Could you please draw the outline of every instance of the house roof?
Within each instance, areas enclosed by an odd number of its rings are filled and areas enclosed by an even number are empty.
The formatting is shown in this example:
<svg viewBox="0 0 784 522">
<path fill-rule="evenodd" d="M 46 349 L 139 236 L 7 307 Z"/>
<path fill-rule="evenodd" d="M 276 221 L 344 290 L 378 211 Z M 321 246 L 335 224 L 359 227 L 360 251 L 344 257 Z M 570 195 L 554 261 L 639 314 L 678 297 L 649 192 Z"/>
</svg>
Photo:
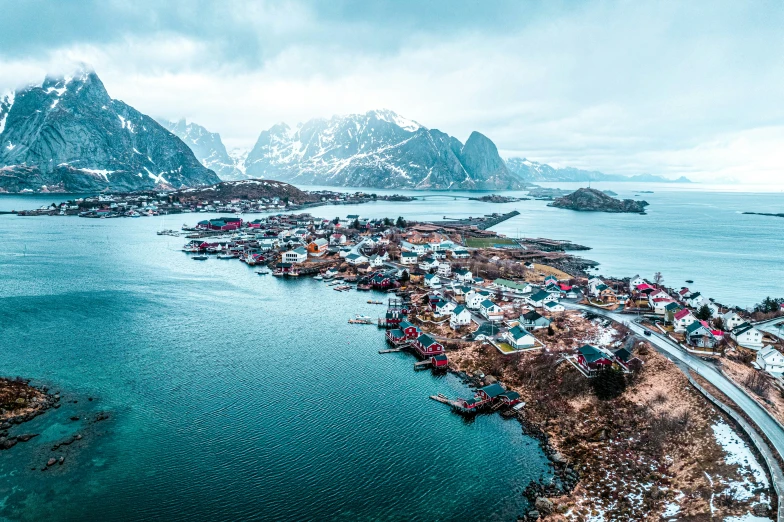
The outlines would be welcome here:
<svg viewBox="0 0 784 522">
<path fill-rule="evenodd" d="M 524 328 L 518 325 L 509 330 L 508 332 L 513 339 L 517 340 L 527 336 L 531 334 Z"/>
<path fill-rule="evenodd" d="M 548 321 L 550 320 L 545 318 L 542 315 L 535 311 L 531 311 L 522 315 L 522 317 L 525 321 L 530 322 L 534 322 L 540 319 L 545 319 Z"/>
<path fill-rule="evenodd" d="M 692 335 L 700 330 L 704 330 L 707 332 L 711 331 L 700 321 L 694 321 L 694 322 L 687 326 L 686 329 L 689 335 Z"/>
<path fill-rule="evenodd" d="M 732 332 L 733 335 L 740 335 L 754 329 L 754 326 L 748 323 L 749 322 L 744 322 L 744 323 L 736 327 Z"/>
<path fill-rule="evenodd" d="M 504 389 L 500 384 L 494 383 L 479 389 L 491 398 L 494 398 L 501 395 L 505 393 Z"/>
<path fill-rule="evenodd" d="M 597 348 L 591 345 L 584 345 L 578 349 L 579 353 L 583 356 L 586 362 L 590 363 L 595 362 L 602 359 L 608 359 L 608 355 L 604 352 Z"/>
<path fill-rule="evenodd" d="M 494 279 L 494 283 L 498 286 L 502 286 L 517 289 L 523 290 L 529 285 L 515 282 L 511 280 L 503 279 Z"/>
<path fill-rule="evenodd" d="M 545 306 L 549 308 L 553 308 L 559 306 L 564 306 L 557 302 L 547 302 L 549 303 L 545 303 Z"/>
<path fill-rule="evenodd" d="M 540 290 L 530 297 L 531 300 L 536 301 L 541 301 L 549 297 L 551 295 L 547 292 L 542 290 Z"/>
<path fill-rule="evenodd" d="M 780 352 L 771 346 L 767 346 L 763 348 L 758 352 L 758 358 L 761 358 L 767 361 L 768 360 L 772 359 L 777 356 L 781 357 L 782 356 L 781 352 Z"/>
<path fill-rule="evenodd" d="M 632 357 L 631 351 L 630 353 L 626 348 L 622 348 L 614 352 L 615 357 L 624 362 L 628 362 Z"/>
<path fill-rule="evenodd" d="M 480 325 L 479 327 L 472 335 L 474 339 L 481 335 L 488 337 L 491 337 L 499 333 L 500 329 L 498 326 L 493 324 L 489 322 L 487 322 Z"/>
<path fill-rule="evenodd" d="M 401 321 L 399 325 L 400 328 L 402 329 L 406 329 L 410 327 L 414 327 L 418 329 L 418 327 L 407 321 Z"/>
<path fill-rule="evenodd" d="M 497 307 L 497 305 L 491 301 L 486 299 L 480 303 L 480 306 L 484 308 L 488 308 Z"/>
<path fill-rule="evenodd" d="M 428 334 L 424 333 L 416 340 L 424 346 L 427 347 L 433 344 L 439 344 Z"/>
<path fill-rule="evenodd" d="M 461 313 L 467 309 L 462 305 L 458 305 L 453 311 L 452 313 L 456 315 L 460 314 Z"/>
<path fill-rule="evenodd" d="M 393 337 L 397 338 L 405 336 L 405 334 L 402 330 L 398 329 L 395 329 L 390 331 L 390 335 Z"/>
<path fill-rule="evenodd" d="M 293 250 L 292 251 L 300 255 L 307 255 L 307 251 L 303 247 L 299 247 Z"/>
<path fill-rule="evenodd" d="M 689 315 L 691 315 L 691 311 L 688 309 L 683 309 L 673 315 L 676 320 L 679 320 Z"/>
</svg>

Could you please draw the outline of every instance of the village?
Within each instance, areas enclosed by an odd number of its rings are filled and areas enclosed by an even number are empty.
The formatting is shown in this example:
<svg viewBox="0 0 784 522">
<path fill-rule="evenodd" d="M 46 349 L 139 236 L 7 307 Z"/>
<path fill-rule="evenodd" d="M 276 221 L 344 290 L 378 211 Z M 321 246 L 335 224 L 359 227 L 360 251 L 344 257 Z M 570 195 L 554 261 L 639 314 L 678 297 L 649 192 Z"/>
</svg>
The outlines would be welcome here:
<svg viewBox="0 0 784 522">
<path fill-rule="evenodd" d="M 685 352 L 712 362 L 722 373 L 752 394 L 775 417 L 784 419 L 782 383 L 784 345 L 778 332 L 784 324 L 784 304 L 766 299 L 766 308 L 752 312 L 721 306 L 694 290 L 666 287 L 660 274 L 619 279 L 592 276 L 554 240 L 517 240 L 500 236 L 473 223 L 408 223 L 402 218 L 367 219 L 357 214 L 324 220 L 305 214 L 282 214 L 246 221 L 234 216 L 202 221 L 184 231 L 190 241 L 182 248 L 195 260 L 233 258 L 259 268 L 256 273 L 284 278 L 312 276 L 339 291 L 371 291 L 387 295 L 367 301 L 388 306 L 379 317 L 349 316 L 348 322 L 382 328 L 390 347 L 378 353 L 409 352 L 417 358 L 413 368 L 453 372 L 468 384 L 473 393 L 462 397 L 430 396 L 463 416 L 497 412 L 520 419 L 531 433 L 539 433 L 559 474 L 558 487 L 534 485 L 527 492 L 538 516 L 584 510 L 592 488 L 602 487 L 602 478 L 588 473 L 579 459 L 594 460 L 584 453 L 586 441 L 562 436 L 562 432 L 546 430 L 557 411 L 560 423 L 571 418 L 573 422 L 590 412 L 596 423 L 612 425 L 614 415 L 600 399 L 586 406 L 584 392 L 610 389 L 607 396 L 624 402 L 643 432 L 658 430 L 651 422 L 676 423 L 663 411 L 650 418 L 640 415 L 663 401 L 661 394 L 673 394 L 673 409 L 682 410 L 679 386 L 689 387 L 689 378 L 653 348 L 650 339 L 663 337 Z M 607 508 L 638 514 L 673 502 L 674 495 L 649 493 L 681 479 L 661 452 L 677 453 L 675 433 L 666 443 L 660 440 L 647 465 L 660 467 L 659 482 L 623 476 L 630 472 L 611 446 L 599 445 L 606 458 L 619 459 L 611 471 L 638 488 L 646 511 L 619 503 L 607 502 Z M 709 427 L 722 419 L 697 391 L 689 392 L 685 412 L 695 424 L 687 444 L 699 443 L 710 457 L 716 459 L 716 442 Z M 762 495 L 727 503 L 727 514 L 754 506 L 759 513 L 773 508 Z M 704 499 L 696 493 L 681 498 L 678 509 L 705 509 Z M 644 335 L 637 335 L 626 326 L 633 323 L 642 327 Z M 559 502 L 557 497 L 572 494 L 571 501 Z M 566 456 L 577 460 L 568 464 L 558 461 Z M 620 395 L 626 389 L 635 390 L 635 396 Z M 655 396 L 640 387 L 659 389 Z M 557 267 L 578 267 L 570 273 Z"/>
</svg>

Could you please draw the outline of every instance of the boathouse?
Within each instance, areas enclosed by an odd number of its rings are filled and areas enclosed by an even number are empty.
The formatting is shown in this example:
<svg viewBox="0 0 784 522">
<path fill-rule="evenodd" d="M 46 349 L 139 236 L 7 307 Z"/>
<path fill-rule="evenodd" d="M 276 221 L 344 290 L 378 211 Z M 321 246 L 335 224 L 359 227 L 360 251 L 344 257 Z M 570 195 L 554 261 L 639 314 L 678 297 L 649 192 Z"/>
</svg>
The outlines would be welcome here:
<svg viewBox="0 0 784 522">
<path fill-rule="evenodd" d="M 504 389 L 500 384 L 494 383 L 479 389 L 476 394 L 476 397 L 482 402 L 486 402 L 491 401 L 497 397 L 505 393 Z"/>
<path fill-rule="evenodd" d="M 399 329 L 405 333 L 407 340 L 415 340 L 422 334 L 418 327 L 414 325 L 407 321 L 401 321 L 399 324 Z"/>
<path fill-rule="evenodd" d="M 580 365 L 591 370 L 595 370 L 604 367 L 611 367 L 613 364 L 612 356 L 604 351 L 591 345 L 585 345 L 578 349 L 577 361 Z"/>
<path fill-rule="evenodd" d="M 386 337 L 388 341 L 394 345 L 398 345 L 401 344 L 407 340 L 406 333 L 399 329 L 391 329 L 387 330 Z"/>
<path fill-rule="evenodd" d="M 417 338 L 412 344 L 413 346 L 422 357 L 431 357 L 429 356 L 440 354 L 444 352 L 444 347 L 436 341 L 428 334 L 423 333 L 417 337 Z"/>
<path fill-rule="evenodd" d="M 446 368 L 448 365 L 448 358 L 446 354 L 438 354 L 430 357 L 430 361 L 433 368 Z"/>
</svg>

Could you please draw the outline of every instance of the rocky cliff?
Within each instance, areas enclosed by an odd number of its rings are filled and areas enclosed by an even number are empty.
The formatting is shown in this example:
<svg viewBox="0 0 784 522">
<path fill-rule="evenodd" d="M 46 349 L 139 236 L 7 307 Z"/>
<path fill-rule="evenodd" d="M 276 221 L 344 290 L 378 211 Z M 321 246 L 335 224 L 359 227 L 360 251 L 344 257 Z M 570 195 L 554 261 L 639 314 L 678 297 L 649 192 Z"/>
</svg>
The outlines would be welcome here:
<svg viewBox="0 0 784 522">
<path fill-rule="evenodd" d="M 111 99 L 97 75 L 91 71 L 81 71 L 72 77 L 46 78 L 42 84 L 21 89 L 0 102 L 0 190 L 14 192 L 66 191 L 70 192 L 123 191 L 176 188 L 214 184 L 220 181 L 214 172 L 204 167 L 183 142 L 152 119 L 120 101 Z"/>
</svg>

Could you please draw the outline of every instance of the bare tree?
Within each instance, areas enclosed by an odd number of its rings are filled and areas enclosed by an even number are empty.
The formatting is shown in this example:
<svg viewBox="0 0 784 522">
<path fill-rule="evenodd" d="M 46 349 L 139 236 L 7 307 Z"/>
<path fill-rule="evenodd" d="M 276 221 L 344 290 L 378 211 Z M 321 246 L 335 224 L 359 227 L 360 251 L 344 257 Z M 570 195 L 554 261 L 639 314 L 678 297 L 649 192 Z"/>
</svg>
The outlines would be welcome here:
<svg viewBox="0 0 784 522">
<path fill-rule="evenodd" d="M 654 283 L 658 286 L 660 286 L 664 281 L 663 275 L 659 272 L 657 271 L 654 275 L 654 279 L 653 277 Z"/>
</svg>

